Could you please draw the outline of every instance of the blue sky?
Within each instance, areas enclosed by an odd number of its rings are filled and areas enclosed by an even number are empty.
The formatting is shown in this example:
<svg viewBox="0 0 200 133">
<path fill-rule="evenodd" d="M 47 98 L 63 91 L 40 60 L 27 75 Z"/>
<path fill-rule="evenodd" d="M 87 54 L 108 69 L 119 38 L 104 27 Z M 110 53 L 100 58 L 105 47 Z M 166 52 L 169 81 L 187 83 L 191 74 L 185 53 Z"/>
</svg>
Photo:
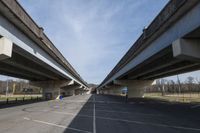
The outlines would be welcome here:
<svg viewBox="0 0 200 133">
<path fill-rule="evenodd" d="M 66 58 L 83 78 L 85 80 L 90 83 L 100 83 L 113 68 L 139 36 L 141 35 L 143 27 L 148 26 L 155 17 L 168 1 L 169 0 L 36 0 L 19 0 L 20 3 L 35 21 L 39 25 L 43 27 L 45 32 L 50 39 Z"/>
</svg>

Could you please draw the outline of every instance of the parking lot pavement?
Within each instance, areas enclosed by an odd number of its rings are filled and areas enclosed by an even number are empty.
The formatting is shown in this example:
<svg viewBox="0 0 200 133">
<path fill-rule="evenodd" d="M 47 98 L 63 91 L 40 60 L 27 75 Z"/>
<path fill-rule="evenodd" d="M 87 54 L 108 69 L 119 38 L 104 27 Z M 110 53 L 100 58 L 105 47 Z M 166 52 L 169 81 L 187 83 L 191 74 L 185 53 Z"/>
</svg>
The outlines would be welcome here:
<svg viewBox="0 0 200 133">
<path fill-rule="evenodd" d="M 79 95 L 77 96 L 67 97 L 60 101 L 55 100 L 36 103 L 25 105 L 17 106 L 9 108 L 0 109 L 0 133 L 50 133 L 98 133 L 200 133 L 200 112 L 199 108 L 191 108 L 196 105 L 176 104 L 152 101 L 144 101 L 140 99 L 136 99 L 128 103 L 125 103 L 125 99 L 123 97 L 99 95 Z"/>
</svg>

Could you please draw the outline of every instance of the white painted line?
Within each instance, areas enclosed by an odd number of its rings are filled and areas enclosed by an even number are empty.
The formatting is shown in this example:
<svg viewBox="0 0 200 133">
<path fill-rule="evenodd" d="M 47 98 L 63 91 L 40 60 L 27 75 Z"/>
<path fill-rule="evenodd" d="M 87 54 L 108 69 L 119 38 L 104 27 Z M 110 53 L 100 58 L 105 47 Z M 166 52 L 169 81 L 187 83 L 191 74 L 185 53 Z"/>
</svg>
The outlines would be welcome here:
<svg viewBox="0 0 200 133">
<path fill-rule="evenodd" d="M 93 102 L 95 103 L 96 102 L 95 97 L 93 94 Z"/>
<path fill-rule="evenodd" d="M 24 117 L 25 120 L 30 120 L 30 118 Z"/>
<path fill-rule="evenodd" d="M 139 121 L 133 121 L 124 119 L 120 119 L 105 117 L 100 117 L 96 116 L 95 102 L 95 98 L 93 97 L 94 104 L 93 113 L 93 133 L 96 133 L 96 119 L 102 119 L 106 120 L 119 121 L 125 122 L 138 124 L 143 125 L 155 126 L 160 127 L 170 128 L 179 129 L 185 130 L 200 131 L 200 128 L 184 127 L 180 126 L 176 126 L 164 124 L 155 123 L 151 123 Z M 70 113 L 64 112 L 53 111 L 54 113 L 63 114 L 77 116 L 83 117 L 87 117 L 92 118 L 92 116 L 86 115 L 78 115 L 74 113 Z M 24 119 L 29 120 L 30 120 L 30 118 L 24 117 Z M 115 111 L 109 111 L 112 112 L 117 112 Z M 104 111 L 108 111 L 106 110 L 101 110 Z M 54 125 L 56 124 L 50 123 Z M 125 112 L 128 113 L 130 112 Z M 63 125 L 58 125 L 61 126 Z M 67 128 L 66 126 L 65 128 Z"/>
<path fill-rule="evenodd" d="M 139 121 L 133 121 L 124 119 L 120 119 L 105 117 L 99 117 L 95 115 L 95 113 L 92 114 L 94 114 L 93 118 L 93 132 L 95 133 L 96 129 L 96 119 L 112 120 L 113 121 L 120 121 L 129 123 L 133 123 L 143 125 L 147 125 L 161 127 L 171 128 L 178 129 L 187 130 L 200 131 L 200 128 L 193 128 L 189 127 L 175 126 L 170 125 L 155 123 L 151 123 Z M 75 116 L 75 114 L 71 113 L 57 112 L 61 114 L 71 115 Z M 76 116 L 85 117 L 90 117 L 90 118 L 93 116 L 82 115 L 78 115 Z M 94 110 L 95 112 L 95 107 Z"/>
<path fill-rule="evenodd" d="M 162 124 L 156 123 L 151 123 L 138 121 L 134 121 L 122 119 L 118 119 L 106 117 L 97 117 L 95 118 L 101 119 L 105 119 L 115 121 L 120 121 L 125 122 L 138 124 L 143 125 L 147 125 L 160 127 L 171 128 L 178 129 L 187 130 L 200 131 L 200 128 L 185 127 L 179 126 L 175 126 Z"/>
<path fill-rule="evenodd" d="M 195 106 L 191 106 L 191 108 L 196 108 L 200 107 L 200 105 L 193 105 Z"/>
<path fill-rule="evenodd" d="M 44 124 L 58 127 L 66 129 L 64 128 L 68 128 L 65 126 L 56 124 L 43 121 L 37 120 L 31 120 L 35 122 Z"/>
<path fill-rule="evenodd" d="M 93 95 L 94 108 L 93 109 L 93 133 L 96 133 L 96 120 L 95 107 L 95 95 Z"/>
<path fill-rule="evenodd" d="M 24 117 L 25 120 L 28 120 L 34 122 L 43 124 L 57 127 L 67 129 L 76 131 L 80 132 L 89 133 L 93 133 L 88 131 L 78 129 L 65 126 L 53 123 L 45 122 L 46 121 L 35 120 L 29 119 L 31 118 Z"/>
</svg>

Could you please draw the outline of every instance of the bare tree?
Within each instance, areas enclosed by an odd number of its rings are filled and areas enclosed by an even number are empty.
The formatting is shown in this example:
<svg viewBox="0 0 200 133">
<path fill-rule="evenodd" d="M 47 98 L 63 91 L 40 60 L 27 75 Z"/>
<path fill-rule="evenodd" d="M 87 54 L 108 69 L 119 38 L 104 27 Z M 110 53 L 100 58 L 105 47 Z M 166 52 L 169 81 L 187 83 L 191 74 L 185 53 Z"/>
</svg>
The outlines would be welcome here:
<svg viewBox="0 0 200 133">
<path fill-rule="evenodd" d="M 190 93 L 190 99 L 192 97 L 192 93 L 193 89 L 192 87 L 194 82 L 194 77 L 189 76 L 188 78 L 187 76 L 186 82 L 188 89 Z"/>
<path fill-rule="evenodd" d="M 198 96 L 200 96 L 200 78 L 197 78 L 195 79 L 197 84 L 198 84 Z"/>
</svg>

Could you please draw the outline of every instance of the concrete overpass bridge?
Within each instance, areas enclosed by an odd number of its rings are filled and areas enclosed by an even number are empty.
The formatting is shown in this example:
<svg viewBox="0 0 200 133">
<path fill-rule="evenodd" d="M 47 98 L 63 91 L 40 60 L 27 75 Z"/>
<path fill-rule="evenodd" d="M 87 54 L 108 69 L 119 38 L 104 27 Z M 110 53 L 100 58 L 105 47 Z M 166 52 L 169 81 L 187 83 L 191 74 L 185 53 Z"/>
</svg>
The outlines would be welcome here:
<svg viewBox="0 0 200 133">
<path fill-rule="evenodd" d="M 121 91 L 121 87 L 128 87 L 128 97 L 130 98 L 143 96 L 143 88 L 148 85 L 151 85 L 154 79 L 165 77 L 192 71 L 200 69 L 200 0 L 171 0 L 158 15 L 152 22 L 148 27 L 143 30 L 143 33 L 133 45 L 119 62 L 98 87 L 99 93 L 118 95 Z"/>
<path fill-rule="evenodd" d="M 77 94 L 88 88 L 86 83 L 74 69 L 58 50 L 44 33 L 42 28 L 37 25 L 21 6 L 16 0 L 0 0 L 0 74 L 26 79 L 31 81 L 31 84 L 39 86 L 43 88 L 44 95 L 50 95 L 54 98 L 62 93 L 66 93 L 68 95 L 72 95 Z"/>
</svg>

